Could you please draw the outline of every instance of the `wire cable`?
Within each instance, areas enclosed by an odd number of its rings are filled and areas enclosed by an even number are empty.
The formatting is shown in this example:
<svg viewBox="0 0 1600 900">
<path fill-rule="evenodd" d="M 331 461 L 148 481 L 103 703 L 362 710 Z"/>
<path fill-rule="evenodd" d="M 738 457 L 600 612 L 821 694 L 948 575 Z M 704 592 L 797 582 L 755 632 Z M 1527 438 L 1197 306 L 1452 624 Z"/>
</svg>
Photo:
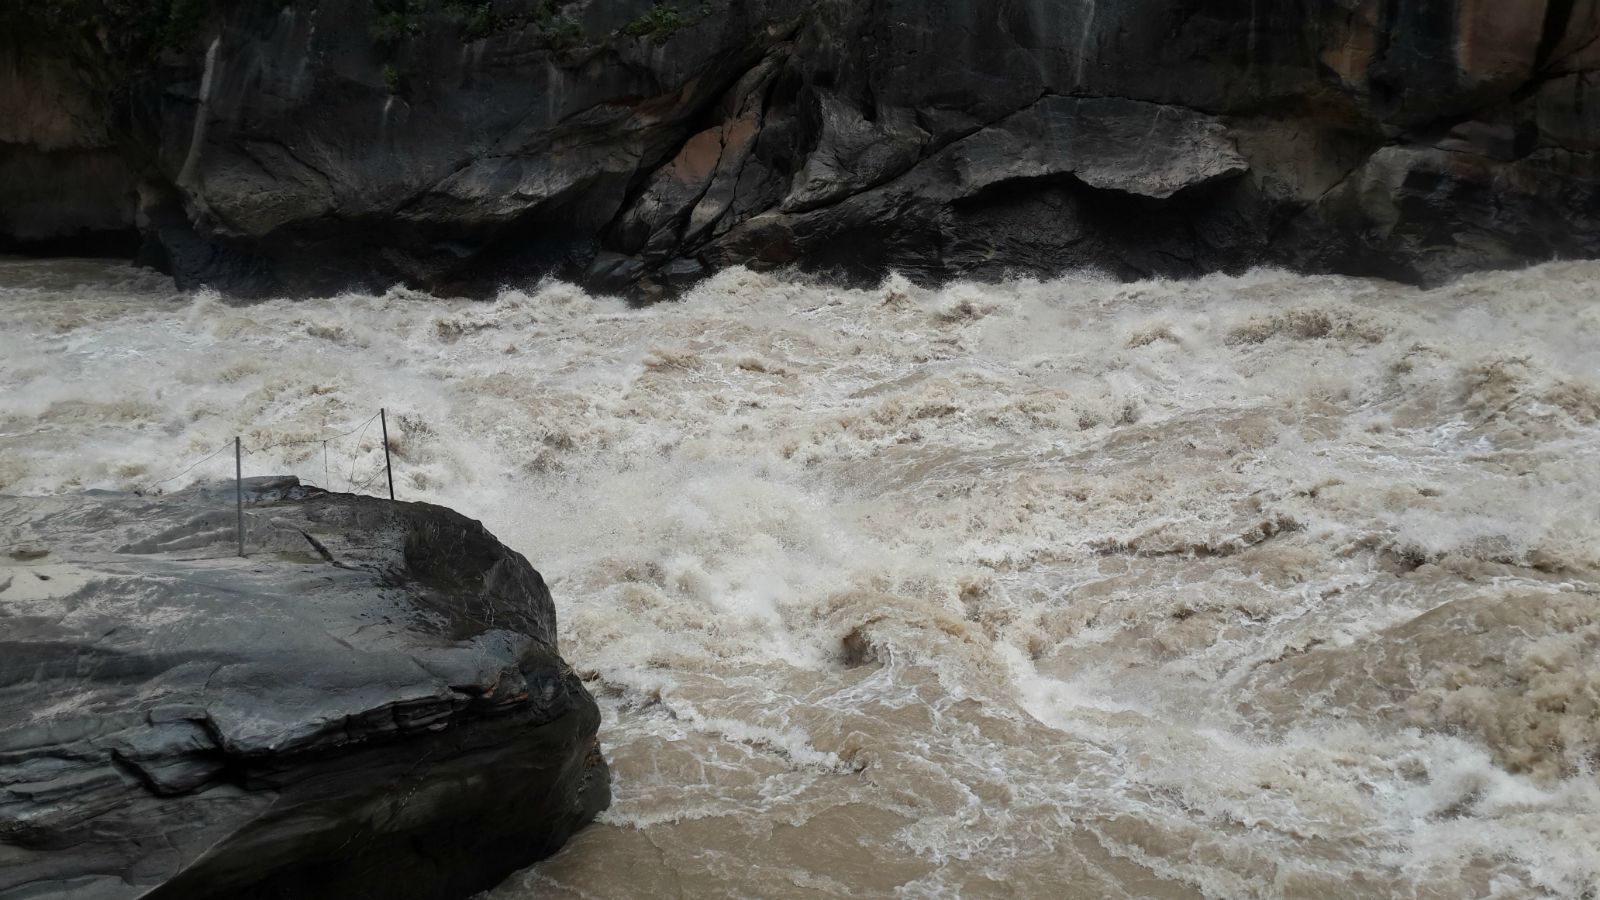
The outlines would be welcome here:
<svg viewBox="0 0 1600 900">
<path fill-rule="evenodd" d="M 381 409 L 360 425 L 340 434 L 324 438 L 304 440 L 285 440 L 251 448 L 241 446 L 242 455 L 249 455 L 287 446 L 321 443 L 323 449 L 325 490 L 332 490 L 329 443 L 358 434 L 355 448 L 352 452 L 347 484 L 351 492 L 368 487 L 385 468 L 379 467 L 360 484 L 358 488 L 354 479 L 361 448 L 360 443 L 372 423 L 381 417 Z M 201 465 L 234 446 L 234 441 L 230 440 L 176 474 L 152 483 L 151 488 L 156 488 L 187 475 Z"/>
<path fill-rule="evenodd" d="M 381 409 L 380 414 L 376 414 L 365 423 L 360 429 L 361 433 L 357 438 L 355 448 L 352 452 L 351 458 L 350 469 L 347 481 L 353 494 L 354 477 L 357 460 L 361 447 L 361 441 L 367 429 L 373 421 L 379 418 L 381 414 Z"/>
<path fill-rule="evenodd" d="M 375 414 L 363 423 L 341 434 L 330 436 L 326 438 L 308 439 L 293 439 L 280 441 L 254 448 L 251 452 L 261 452 L 286 446 L 323 443 L 324 445 L 329 441 L 337 441 L 356 433 L 365 430 L 381 414 Z"/>
<path fill-rule="evenodd" d="M 234 442 L 230 440 L 206 456 L 192 464 L 182 471 L 170 477 L 153 483 L 152 487 L 158 487 L 183 476 L 194 470 L 198 466 L 211 459 L 225 450 L 232 446 Z"/>
<path fill-rule="evenodd" d="M 385 472 L 385 467 L 380 466 L 375 469 L 372 474 L 365 479 L 360 484 L 351 486 L 350 492 L 355 493 L 366 490 L 376 479 L 377 477 Z"/>
</svg>

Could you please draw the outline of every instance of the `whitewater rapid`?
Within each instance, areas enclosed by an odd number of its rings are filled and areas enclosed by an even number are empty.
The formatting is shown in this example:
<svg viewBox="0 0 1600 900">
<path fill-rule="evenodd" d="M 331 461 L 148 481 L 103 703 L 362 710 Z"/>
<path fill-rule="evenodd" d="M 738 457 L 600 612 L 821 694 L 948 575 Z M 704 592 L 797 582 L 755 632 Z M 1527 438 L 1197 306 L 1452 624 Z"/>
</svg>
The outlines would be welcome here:
<svg viewBox="0 0 1600 900">
<path fill-rule="evenodd" d="M 894 277 L 875 290 L 848 290 L 732 270 L 676 302 L 638 309 L 558 283 L 504 292 L 493 302 L 446 301 L 409 292 L 233 307 L 212 294 L 177 295 L 158 277 L 106 262 L 0 262 L 0 492 L 37 494 L 93 488 L 158 491 L 231 475 L 231 453 L 186 468 L 242 435 L 246 474 L 292 473 L 335 490 L 382 485 L 376 409 L 387 407 L 399 498 L 443 503 L 481 520 L 544 573 L 558 604 L 562 650 L 600 699 L 615 805 L 556 857 L 517 876 L 491 897 L 790 896 L 1148 897 L 1579 897 L 1600 891 L 1600 263 L 1558 263 L 1422 291 L 1380 282 L 1276 273 L 1125 285 L 1088 276 L 926 290 Z"/>
</svg>

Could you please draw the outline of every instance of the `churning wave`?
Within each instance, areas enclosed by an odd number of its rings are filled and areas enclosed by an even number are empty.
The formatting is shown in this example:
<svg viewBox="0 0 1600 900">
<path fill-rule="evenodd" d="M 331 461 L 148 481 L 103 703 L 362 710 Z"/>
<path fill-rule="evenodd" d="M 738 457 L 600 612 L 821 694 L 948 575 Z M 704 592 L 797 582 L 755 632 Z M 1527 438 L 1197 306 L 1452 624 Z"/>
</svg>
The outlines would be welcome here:
<svg viewBox="0 0 1600 900">
<path fill-rule="evenodd" d="M 1379 282 L 1276 272 L 1128 285 L 1089 277 L 924 289 L 894 277 L 875 290 L 843 290 L 732 269 L 678 301 L 641 310 L 558 283 L 504 292 L 492 303 L 444 301 L 407 292 L 235 307 L 108 263 L 0 263 L 0 491 L 163 490 L 232 473 L 227 455 L 174 479 L 181 468 L 241 434 L 248 475 L 287 472 L 342 490 L 382 464 L 375 433 L 320 446 L 386 405 L 400 497 L 445 503 L 482 520 L 545 573 L 559 602 L 563 654 L 584 672 L 606 711 L 602 737 L 616 776 L 615 807 L 560 854 L 495 891 L 494 897 L 737 896 L 1579 896 L 1600 884 L 1600 578 L 1600 263 L 1552 264 L 1425 291 Z"/>
</svg>

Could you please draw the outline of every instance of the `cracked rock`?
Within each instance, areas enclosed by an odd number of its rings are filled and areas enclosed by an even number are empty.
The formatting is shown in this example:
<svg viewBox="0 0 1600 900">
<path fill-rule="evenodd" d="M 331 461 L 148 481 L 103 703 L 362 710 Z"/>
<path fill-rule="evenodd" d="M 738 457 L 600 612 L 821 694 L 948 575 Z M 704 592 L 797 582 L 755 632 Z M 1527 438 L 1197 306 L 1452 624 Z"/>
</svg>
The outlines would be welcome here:
<svg viewBox="0 0 1600 900">
<path fill-rule="evenodd" d="M 322 492 L 289 479 L 247 479 L 246 560 L 236 557 L 232 482 L 156 498 L 104 493 L 48 498 L 0 497 L 0 581 L 47 560 L 54 578 L 0 597 L 0 897 L 70 896 L 79 898 L 466 897 L 554 850 L 609 802 L 607 768 L 596 750 L 598 708 L 556 649 L 554 606 L 539 573 L 475 522 L 444 508 Z M 50 547 L 43 561 L 27 548 Z"/>
</svg>

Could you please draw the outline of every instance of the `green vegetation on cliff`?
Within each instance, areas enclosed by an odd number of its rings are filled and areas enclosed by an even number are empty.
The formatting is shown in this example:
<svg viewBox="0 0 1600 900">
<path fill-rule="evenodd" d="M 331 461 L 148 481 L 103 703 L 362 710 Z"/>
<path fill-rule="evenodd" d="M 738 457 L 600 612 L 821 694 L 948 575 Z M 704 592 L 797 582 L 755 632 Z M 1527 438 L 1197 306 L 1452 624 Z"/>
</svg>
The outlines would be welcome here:
<svg viewBox="0 0 1600 900">
<path fill-rule="evenodd" d="M 708 18 L 711 13 L 709 5 L 703 4 L 692 14 L 687 15 L 680 11 L 676 5 L 666 2 L 657 2 L 647 11 L 627 24 L 623 29 L 624 34 L 638 38 L 647 38 L 656 42 L 663 42 L 669 39 L 680 30 Z"/>
<path fill-rule="evenodd" d="M 436 15 L 460 28 L 464 40 L 471 41 L 478 40 L 500 31 L 508 24 L 506 20 L 496 15 L 492 3 L 485 0 L 374 0 L 375 16 L 372 27 L 373 37 L 384 43 L 394 43 L 422 33 L 429 18 Z"/>
<path fill-rule="evenodd" d="M 203 25 L 209 6 L 208 0 L 41 0 L 35 3 L 10 5 L 0 10 L 0 34 L 11 34 L 16 40 L 48 46 L 88 64 L 86 69 L 105 80 L 114 80 L 154 67 L 163 51 L 181 48 L 194 39 Z"/>
<path fill-rule="evenodd" d="M 459 29 L 462 40 L 472 42 L 504 32 L 518 25 L 533 25 L 543 45 L 558 49 L 565 49 L 584 43 L 582 28 L 564 12 L 573 0 L 540 0 L 532 14 L 508 15 L 498 13 L 490 0 L 372 0 L 375 13 L 371 28 L 372 35 L 380 44 L 393 45 L 424 34 L 434 22 L 444 22 Z"/>
</svg>

